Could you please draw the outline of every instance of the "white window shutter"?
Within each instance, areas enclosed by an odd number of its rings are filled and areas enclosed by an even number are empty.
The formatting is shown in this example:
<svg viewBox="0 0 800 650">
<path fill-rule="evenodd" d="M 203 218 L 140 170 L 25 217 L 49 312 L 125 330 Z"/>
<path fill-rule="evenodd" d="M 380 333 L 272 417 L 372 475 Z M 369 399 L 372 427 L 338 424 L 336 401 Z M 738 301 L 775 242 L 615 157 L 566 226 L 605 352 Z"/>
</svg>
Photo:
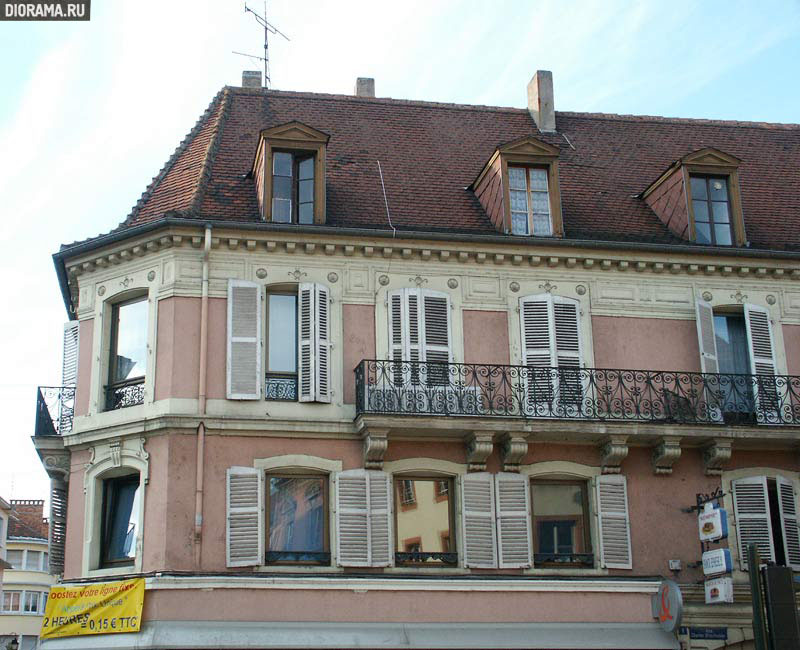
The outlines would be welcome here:
<svg viewBox="0 0 800 650">
<path fill-rule="evenodd" d="M 367 471 L 362 469 L 338 472 L 334 477 L 336 496 L 336 529 L 337 561 L 339 566 L 370 567 L 370 534 L 368 502 L 368 486 Z"/>
<path fill-rule="evenodd" d="M 422 345 L 421 360 L 428 362 L 436 362 L 447 363 L 452 362 L 452 356 L 450 330 L 450 299 L 447 293 L 424 290 L 421 294 L 423 304 L 422 315 L 423 326 L 422 331 L 423 338 Z"/>
<path fill-rule="evenodd" d="M 309 402 L 315 400 L 315 349 L 316 345 L 314 328 L 315 302 L 315 285 L 311 283 L 300 283 L 298 290 L 298 313 L 297 317 L 298 335 L 298 393 L 300 402 Z"/>
<path fill-rule="evenodd" d="M 226 558 L 228 567 L 243 567 L 263 564 L 265 555 L 264 488 L 263 472 L 254 468 L 242 467 L 232 467 L 227 470 L 227 501 Z"/>
<path fill-rule="evenodd" d="M 598 518 L 601 566 L 606 568 L 627 569 L 632 569 L 632 554 L 631 547 L 626 478 L 622 475 L 603 475 L 596 478 L 596 502 Z"/>
<path fill-rule="evenodd" d="M 408 326 L 407 321 L 407 308 L 405 290 L 395 290 L 388 293 L 389 357 L 392 363 L 391 374 L 396 385 L 402 385 L 403 381 L 402 365 L 406 355 Z"/>
<path fill-rule="evenodd" d="M 710 373 L 714 374 L 719 372 L 719 368 L 715 334 L 713 309 L 710 303 L 698 298 L 696 301 L 696 322 L 699 348 L 701 360 L 701 369 L 703 373 Z"/>
<path fill-rule="evenodd" d="M 777 385 L 773 378 L 776 373 L 776 364 L 772 331 L 768 310 L 762 307 L 750 304 L 745 304 L 744 309 L 747 332 L 751 371 L 757 377 L 754 381 L 754 391 L 758 408 L 758 415 L 759 421 L 764 420 L 768 423 L 779 421 L 779 414 L 780 402 Z"/>
<path fill-rule="evenodd" d="M 497 534 L 497 541 L 499 568 L 523 568 L 532 566 L 532 551 L 530 486 L 528 477 L 516 473 L 500 472 L 495 475 Z"/>
<path fill-rule="evenodd" d="M 79 320 L 66 322 L 64 326 L 63 339 L 62 374 L 62 386 L 75 386 L 77 382 L 79 346 Z"/>
<path fill-rule="evenodd" d="M 328 288 L 321 284 L 314 284 L 315 300 L 315 316 L 314 320 L 315 330 L 315 360 L 314 364 L 315 372 L 315 397 L 317 402 L 331 403 L 330 385 L 331 370 L 330 365 L 331 352 L 330 333 L 330 293 Z"/>
<path fill-rule="evenodd" d="M 461 475 L 461 498 L 462 524 L 464 540 L 464 566 L 476 568 L 497 568 L 497 553 L 494 490 L 494 482 L 492 474 L 484 472 Z"/>
<path fill-rule="evenodd" d="M 582 345 L 580 331 L 580 308 L 577 300 L 554 295 L 552 301 L 556 364 L 559 368 L 558 379 L 558 395 L 560 408 L 564 414 L 574 414 L 581 408 L 582 400 L 582 380 L 580 370 L 582 366 Z"/>
<path fill-rule="evenodd" d="M 228 399 L 257 400 L 261 398 L 263 378 L 261 374 L 262 338 L 261 315 L 261 287 L 253 282 L 238 280 L 229 280 L 228 285 L 227 318 L 227 355 L 226 366 Z"/>
<path fill-rule="evenodd" d="M 777 481 L 778 500 L 782 527 L 782 533 L 787 565 L 796 571 L 800 571 L 800 530 L 799 526 L 797 498 L 793 483 L 785 478 L 778 476 Z"/>
<path fill-rule="evenodd" d="M 732 481 L 732 485 L 740 564 L 742 570 L 747 570 L 747 548 L 750 543 L 756 543 L 762 562 L 775 562 L 775 555 L 767 487 L 767 480 L 765 476 L 755 476 Z"/>
<path fill-rule="evenodd" d="M 387 473 L 379 471 L 367 471 L 370 539 L 370 565 L 374 567 L 382 567 L 391 566 L 393 562 L 392 541 L 392 499 L 391 478 Z"/>
<path fill-rule="evenodd" d="M 519 302 L 522 361 L 527 368 L 524 384 L 525 403 L 523 407 L 528 415 L 547 415 L 552 407 L 555 395 L 555 377 L 551 368 L 557 366 L 553 311 L 553 296 L 549 294 L 540 294 L 521 297 Z"/>
</svg>

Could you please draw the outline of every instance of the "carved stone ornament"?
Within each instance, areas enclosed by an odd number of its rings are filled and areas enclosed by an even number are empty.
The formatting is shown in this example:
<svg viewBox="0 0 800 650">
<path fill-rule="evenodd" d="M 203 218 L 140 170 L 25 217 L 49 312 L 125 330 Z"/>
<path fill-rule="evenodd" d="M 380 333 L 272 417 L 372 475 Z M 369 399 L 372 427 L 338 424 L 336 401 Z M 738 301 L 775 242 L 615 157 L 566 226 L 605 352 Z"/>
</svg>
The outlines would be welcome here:
<svg viewBox="0 0 800 650">
<path fill-rule="evenodd" d="M 98 287 L 97 292 L 99 296 L 103 296 L 105 294 L 106 290 L 105 286 L 103 285 L 102 285 Z"/>
<path fill-rule="evenodd" d="M 417 277 L 409 278 L 409 282 L 413 282 L 418 288 L 427 283 L 429 281 L 419 275 L 415 276 Z"/>
<path fill-rule="evenodd" d="M 512 281 L 509 285 L 509 288 L 511 292 L 515 293 L 519 292 L 520 288 L 520 284 L 516 281 Z"/>
<path fill-rule="evenodd" d="M 296 270 L 287 273 L 290 277 L 294 278 L 295 281 L 299 281 L 302 277 L 306 277 L 307 273 L 303 272 L 298 269 L 294 269 Z"/>
<path fill-rule="evenodd" d="M 266 269 L 262 267 L 257 269 L 255 274 L 258 279 L 264 279 L 266 278 L 268 274 Z"/>
<path fill-rule="evenodd" d="M 585 295 L 587 291 L 587 289 L 585 285 L 580 284 L 576 286 L 575 290 L 577 295 Z"/>
<path fill-rule="evenodd" d="M 130 277 L 126 277 L 119 283 L 122 287 L 126 289 L 135 282 L 134 278 Z"/>
<path fill-rule="evenodd" d="M 332 272 L 328 273 L 327 277 L 328 281 L 332 283 L 336 283 L 337 282 L 339 277 L 337 273 L 332 271 Z"/>
<path fill-rule="evenodd" d="M 119 441 L 117 441 L 110 443 L 109 448 L 112 464 L 115 467 L 121 467 L 121 445 Z"/>
<path fill-rule="evenodd" d="M 680 458 L 681 454 L 680 437 L 664 436 L 659 441 L 653 450 L 652 457 L 653 470 L 656 475 L 671 475 L 674 463 Z"/>
<path fill-rule="evenodd" d="M 730 297 L 735 300 L 739 303 L 742 304 L 749 297 L 745 294 L 741 294 L 743 293 L 739 289 L 735 294 L 731 294 Z"/>
<path fill-rule="evenodd" d="M 456 289 L 458 286 L 458 280 L 454 278 L 450 278 L 447 282 L 447 286 L 451 289 Z"/>
<path fill-rule="evenodd" d="M 715 439 L 709 446 L 704 449 L 703 456 L 703 461 L 705 469 L 705 474 L 709 476 L 718 476 L 723 473 L 724 467 L 731 458 L 732 450 L 732 442 L 729 440 Z"/>
<path fill-rule="evenodd" d="M 380 470 L 383 468 L 384 458 L 388 445 L 388 429 L 376 429 L 372 428 L 367 430 L 364 435 L 363 442 L 364 465 L 366 469 L 375 469 Z"/>
<path fill-rule="evenodd" d="M 65 450 L 48 450 L 47 455 L 43 456 L 43 463 L 46 471 L 51 478 L 59 479 L 64 481 L 68 481 L 70 473 L 70 453 Z"/>
<path fill-rule="evenodd" d="M 147 275 L 147 279 L 149 282 L 153 282 L 155 279 L 156 275 L 155 271 L 151 270 L 152 271 L 149 271 Z"/>
<path fill-rule="evenodd" d="M 702 293 L 702 297 L 704 301 L 709 302 L 713 301 L 713 295 L 710 291 L 706 291 Z"/>
<path fill-rule="evenodd" d="M 505 434 L 501 439 L 501 456 L 503 463 L 503 469 L 507 472 L 518 472 L 520 465 L 528 454 L 528 442 L 526 438 L 509 434 Z"/>
<path fill-rule="evenodd" d="M 386 286 L 389 284 L 390 280 L 389 276 L 384 274 L 380 276 L 379 275 L 378 281 L 381 286 Z"/>
<path fill-rule="evenodd" d="M 770 294 L 766 296 L 766 300 L 767 304 L 771 305 L 775 305 L 776 303 L 776 298 L 774 295 Z"/>
<path fill-rule="evenodd" d="M 612 435 L 601 442 L 600 449 L 602 457 L 602 474 L 619 474 L 622 461 L 627 457 L 628 453 L 627 436 L 621 435 Z"/>
<path fill-rule="evenodd" d="M 557 285 L 552 284 L 548 281 L 545 281 L 545 283 L 539 285 L 539 288 L 544 290 L 545 292 L 550 293 L 554 290 L 557 289 Z"/>
<path fill-rule="evenodd" d="M 493 449 L 493 434 L 484 432 L 474 432 L 465 437 L 465 442 L 467 454 L 468 471 L 485 471 L 486 467 L 486 461 L 491 454 Z"/>
</svg>

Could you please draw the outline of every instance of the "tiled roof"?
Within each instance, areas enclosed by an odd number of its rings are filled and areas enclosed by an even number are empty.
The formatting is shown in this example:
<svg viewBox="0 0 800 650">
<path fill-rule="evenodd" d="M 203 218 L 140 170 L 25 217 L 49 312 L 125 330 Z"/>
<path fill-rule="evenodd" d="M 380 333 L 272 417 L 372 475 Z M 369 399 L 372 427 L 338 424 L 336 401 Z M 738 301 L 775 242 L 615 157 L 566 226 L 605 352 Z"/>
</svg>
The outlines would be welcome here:
<svg viewBox="0 0 800 650">
<path fill-rule="evenodd" d="M 42 524 L 39 528 L 35 528 L 27 523 L 16 518 L 12 517 L 9 521 L 8 526 L 8 538 L 17 537 L 47 539 L 47 524 Z"/>
<path fill-rule="evenodd" d="M 800 250 L 800 125 L 789 125 L 563 112 L 556 112 L 557 134 L 540 134 L 526 109 L 500 108 L 226 87 L 220 92 L 156 178 L 120 228 L 151 222 L 167 215 L 203 219 L 259 222 L 254 179 L 249 175 L 261 130 L 296 120 L 331 135 L 327 150 L 327 225 L 388 230 L 377 160 L 382 168 L 393 225 L 399 230 L 497 234 L 469 187 L 498 145 L 531 134 L 558 148 L 565 238 L 626 242 L 686 243 L 671 234 L 639 195 L 676 160 L 703 147 L 717 148 L 742 160 L 739 170 L 746 233 L 752 248 Z"/>
</svg>

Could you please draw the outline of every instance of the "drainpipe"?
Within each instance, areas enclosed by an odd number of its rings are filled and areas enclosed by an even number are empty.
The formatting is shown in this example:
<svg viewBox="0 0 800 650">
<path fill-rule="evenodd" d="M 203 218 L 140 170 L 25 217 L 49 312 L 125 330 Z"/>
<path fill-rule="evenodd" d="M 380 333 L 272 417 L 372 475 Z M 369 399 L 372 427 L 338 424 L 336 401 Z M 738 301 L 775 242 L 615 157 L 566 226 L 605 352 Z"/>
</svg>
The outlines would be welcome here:
<svg viewBox="0 0 800 650">
<path fill-rule="evenodd" d="M 202 264 L 202 280 L 200 338 L 199 371 L 199 414 L 202 418 L 206 415 L 207 383 L 207 350 L 208 328 L 208 296 L 209 274 L 209 257 L 211 245 L 211 226 L 206 224 Z M 203 493 L 204 475 L 204 459 L 205 425 L 202 419 L 197 428 L 196 485 L 195 504 L 195 528 L 194 532 L 195 564 L 196 568 L 200 568 L 201 558 Z"/>
</svg>

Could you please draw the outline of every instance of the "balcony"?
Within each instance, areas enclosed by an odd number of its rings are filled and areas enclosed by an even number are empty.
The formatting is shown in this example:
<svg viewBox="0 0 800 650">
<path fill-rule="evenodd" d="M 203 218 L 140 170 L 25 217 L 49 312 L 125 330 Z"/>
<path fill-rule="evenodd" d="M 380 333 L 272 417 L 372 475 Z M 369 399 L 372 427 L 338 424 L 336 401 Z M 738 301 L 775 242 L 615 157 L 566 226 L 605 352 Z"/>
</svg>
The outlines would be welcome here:
<svg viewBox="0 0 800 650">
<path fill-rule="evenodd" d="M 38 387 L 37 392 L 36 417 L 34 433 L 35 437 L 60 436 L 68 433 L 72 430 L 76 389 L 73 385 L 66 387 Z"/>
<path fill-rule="evenodd" d="M 743 426 L 800 424 L 800 377 L 776 375 L 712 374 L 688 372 L 443 363 L 397 362 L 387 360 L 364 360 L 355 369 L 357 414 L 475 416 L 511 418 L 538 418 Z"/>
</svg>

